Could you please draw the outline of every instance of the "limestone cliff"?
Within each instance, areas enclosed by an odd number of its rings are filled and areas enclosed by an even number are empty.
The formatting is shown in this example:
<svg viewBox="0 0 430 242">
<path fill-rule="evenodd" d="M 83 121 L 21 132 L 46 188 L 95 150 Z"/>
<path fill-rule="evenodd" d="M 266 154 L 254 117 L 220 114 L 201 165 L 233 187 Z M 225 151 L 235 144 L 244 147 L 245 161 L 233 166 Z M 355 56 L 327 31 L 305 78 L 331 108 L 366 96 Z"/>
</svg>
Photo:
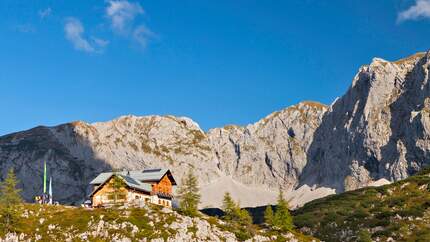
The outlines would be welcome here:
<svg viewBox="0 0 430 242">
<path fill-rule="evenodd" d="M 41 127 L 0 137 L 0 170 L 3 178 L 9 168 L 14 167 L 20 180 L 24 196 L 28 201 L 42 190 L 42 163 L 46 160 L 54 182 L 54 193 L 58 201 L 71 203 L 81 201 L 88 192 L 88 182 L 101 171 L 116 169 L 141 169 L 151 167 L 166 167 L 171 169 L 179 182 L 189 167 L 195 171 L 206 197 L 221 196 L 226 187 L 237 187 L 240 191 L 244 185 L 250 189 L 246 196 L 233 189 L 233 197 L 248 205 L 263 205 L 275 199 L 277 189 L 282 186 L 296 205 L 305 202 L 300 197 L 306 197 L 306 201 L 331 193 L 363 187 L 382 179 L 393 181 L 405 178 L 430 162 L 430 100 L 429 73 L 430 53 L 419 53 L 413 56 L 394 62 L 375 58 L 371 64 L 361 67 L 347 93 L 328 107 L 314 102 L 303 102 L 272 114 L 253 124 L 242 127 L 232 125 L 203 132 L 190 118 L 167 116 L 124 116 L 111 121 L 91 124 L 83 122 L 75 122 L 52 127 Z M 255 187 L 256 194 L 270 194 L 263 199 L 257 195 L 253 197 L 248 196 Z M 323 193 L 308 194 L 319 189 L 325 189 Z"/>
<path fill-rule="evenodd" d="M 300 182 L 304 184 L 333 187 L 340 191 L 354 189 L 365 186 L 375 180 L 383 178 L 392 181 L 403 179 L 414 173 L 430 163 L 430 143 L 429 122 L 430 98 L 429 75 L 430 53 L 419 53 L 411 57 L 394 62 L 389 62 L 376 57 L 370 65 L 361 67 L 352 84 L 346 94 L 335 102 L 324 116 L 321 124 L 314 134 L 314 140 L 308 151 L 308 158 L 306 167 L 301 175 Z"/>
</svg>

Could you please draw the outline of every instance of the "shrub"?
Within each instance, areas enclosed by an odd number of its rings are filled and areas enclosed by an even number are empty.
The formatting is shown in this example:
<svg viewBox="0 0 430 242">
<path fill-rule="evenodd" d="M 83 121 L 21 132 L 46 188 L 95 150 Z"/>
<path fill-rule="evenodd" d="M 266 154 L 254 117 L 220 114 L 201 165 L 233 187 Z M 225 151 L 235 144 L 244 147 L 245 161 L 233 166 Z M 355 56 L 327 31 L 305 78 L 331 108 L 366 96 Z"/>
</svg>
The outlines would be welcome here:
<svg viewBox="0 0 430 242">
<path fill-rule="evenodd" d="M 361 229 L 358 234 L 358 242 L 372 242 L 371 234 L 366 230 Z"/>
</svg>

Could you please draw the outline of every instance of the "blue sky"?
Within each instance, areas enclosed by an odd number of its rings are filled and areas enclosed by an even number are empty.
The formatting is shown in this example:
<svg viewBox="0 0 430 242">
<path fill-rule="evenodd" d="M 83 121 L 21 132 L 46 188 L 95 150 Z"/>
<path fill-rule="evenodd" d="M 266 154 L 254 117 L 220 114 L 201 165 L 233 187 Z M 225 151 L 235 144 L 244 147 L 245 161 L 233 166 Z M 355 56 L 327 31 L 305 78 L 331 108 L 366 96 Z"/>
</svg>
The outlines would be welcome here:
<svg viewBox="0 0 430 242">
<path fill-rule="evenodd" d="M 54 125 L 75 120 L 91 122 L 109 120 L 122 115 L 168 114 L 191 117 L 205 129 L 231 124 L 246 124 L 254 122 L 272 112 L 305 100 L 313 100 L 328 104 L 346 91 L 359 66 L 368 63 L 376 56 L 393 60 L 430 48 L 430 0 L 361 0 L 341 1 L 333 0 L 251 1 L 199 1 L 81 0 L 77 1 L 63 0 L 1 0 L 0 5 L 0 101 L 0 135 L 31 128 L 38 125 Z"/>
</svg>

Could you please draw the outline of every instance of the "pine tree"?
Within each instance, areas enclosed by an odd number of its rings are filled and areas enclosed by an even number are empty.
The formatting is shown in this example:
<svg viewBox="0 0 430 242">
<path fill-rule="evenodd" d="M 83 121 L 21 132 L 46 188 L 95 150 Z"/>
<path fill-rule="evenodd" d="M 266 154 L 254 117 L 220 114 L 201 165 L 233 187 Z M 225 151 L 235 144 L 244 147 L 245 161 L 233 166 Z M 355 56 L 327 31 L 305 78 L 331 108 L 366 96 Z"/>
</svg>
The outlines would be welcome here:
<svg viewBox="0 0 430 242">
<path fill-rule="evenodd" d="M 248 211 L 244 209 L 240 209 L 240 206 L 238 209 L 238 223 L 243 226 L 248 226 L 252 224 L 252 218 Z"/>
<path fill-rule="evenodd" d="M 234 232 L 236 236 L 239 240 L 246 240 L 250 238 L 253 232 L 252 223 L 252 218 L 248 211 L 244 209 L 241 209 L 239 203 L 236 203 L 228 192 L 224 195 L 222 208 L 224 213 L 223 219 L 227 222 Z"/>
<path fill-rule="evenodd" d="M 18 181 L 14 173 L 13 169 L 10 169 L 5 180 L 0 183 L 0 213 L 1 219 L 0 223 L 4 226 L 2 227 L 7 231 L 13 231 L 13 226 L 17 221 L 19 219 L 19 215 L 17 210 L 17 206 L 22 203 L 22 199 L 20 194 L 21 190 L 17 188 Z"/>
<path fill-rule="evenodd" d="M 273 213 L 272 206 L 270 205 L 268 205 L 265 210 L 264 215 L 264 220 L 267 225 L 272 226 L 273 224 L 274 215 Z"/>
<path fill-rule="evenodd" d="M 224 220 L 236 222 L 242 225 L 247 225 L 252 224 L 252 218 L 247 210 L 243 209 L 240 208 L 240 204 L 235 202 L 231 196 L 230 193 L 226 192 L 224 196 L 222 208 L 224 212 Z"/>
<path fill-rule="evenodd" d="M 194 216 L 198 215 L 198 205 L 200 202 L 200 198 L 201 198 L 198 185 L 198 181 L 196 177 L 194 175 L 191 169 L 190 169 L 186 177 L 182 180 L 181 185 L 178 190 L 178 196 L 180 200 L 179 208 L 182 213 L 189 216 Z"/>
<path fill-rule="evenodd" d="M 224 195 L 222 209 L 224 213 L 224 219 L 228 221 L 235 220 L 237 219 L 237 206 L 230 194 L 231 193 L 226 192 Z"/>
<path fill-rule="evenodd" d="M 288 202 L 284 199 L 282 190 L 280 188 L 279 193 L 279 194 L 276 211 L 273 220 L 273 225 L 283 231 L 288 231 L 294 228 L 293 221 L 293 219 L 289 211 L 289 209 Z"/>
</svg>

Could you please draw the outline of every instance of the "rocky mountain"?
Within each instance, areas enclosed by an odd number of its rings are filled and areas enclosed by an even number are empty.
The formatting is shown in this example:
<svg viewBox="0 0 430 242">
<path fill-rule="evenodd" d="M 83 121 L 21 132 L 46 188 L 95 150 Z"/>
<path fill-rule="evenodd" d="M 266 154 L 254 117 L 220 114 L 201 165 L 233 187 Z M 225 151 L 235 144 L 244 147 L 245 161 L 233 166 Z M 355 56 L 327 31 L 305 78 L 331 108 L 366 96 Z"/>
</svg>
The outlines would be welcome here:
<svg viewBox="0 0 430 242">
<path fill-rule="evenodd" d="M 289 189 L 296 186 L 299 177 L 306 164 L 307 156 L 307 151 L 313 140 L 313 134 L 320 124 L 323 116 L 327 109 L 325 105 L 313 102 L 303 102 L 278 112 L 273 113 L 267 117 L 254 124 L 245 127 L 229 126 L 210 130 L 207 134 L 214 150 L 218 161 L 220 170 L 226 174 L 245 184 L 259 185 L 263 184 L 276 189 L 281 185 L 282 186 Z"/>
<path fill-rule="evenodd" d="M 156 116 L 146 117 L 125 116 L 109 122 L 103 123 L 88 124 L 83 122 L 75 122 L 54 127 L 39 127 L 26 131 L 5 136 L 0 139 L 0 159 L 2 163 L 2 171 L 4 172 L 13 166 L 23 186 L 24 196 L 27 200 L 31 200 L 34 195 L 40 194 L 42 185 L 42 165 L 45 160 L 54 182 L 54 192 L 58 200 L 62 202 L 75 202 L 83 199 L 88 192 L 88 183 L 100 172 L 108 170 L 129 169 L 141 169 L 151 167 L 169 167 L 179 179 L 191 166 L 203 184 L 207 183 L 212 179 L 220 175 L 216 160 L 207 137 L 196 124 L 187 118 L 163 117 Z"/>
<path fill-rule="evenodd" d="M 351 86 L 345 95 L 332 104 L 314 135 L 314 140 L 309 148 L 307 164 L 300 178 L 300 183 L 309 185 L 328 186 L 340 191 L 356 189 L 367 185 L 373 181 L 384 178 L 390 181 L 395 181 L 406 178 L 430 163 L 430 92 L 429 75 L 430 53 L 419 53 L 413 56 L 394 62 L 389 62 L 381 59 L 375 58 L 370 65 L 361 67 Z"/>
<path fill-rule="evenodd" d="M 187 118 L 168 116 L 151 116 L 145 117 L 125 116 L 109 122 L 90 124 L 82 122 L 75 122 L 53 127 L 39 127 L 26 131 L 0 137 L 0 151 L 1 169 L 4 175 L 9 168 L 14 167 L 22 183 L 25 199 L 30 200 L 41 191 L 43 162 L 47 161 L 48 167 L 54 180 L 54 192 L 59 201 L 68 203 L 82 200 L 88 192 L 88 184 L 100 171 L 124 169 L 142 169 L 150 167 L 167 167 L 171 169 L 178 180 L 191 168 L 198 177 L 203 187 L 226 178 L 248 185 L 252 185 L 277 188 L 281 184 L 289 189 L 296 185 L 298 176 L 305 165 L 306 149 L 311 142 L 313 130 L 317 127 L 326 108 L 321 104 L 305 102 L 275 113 L 253 125 L 246 127 L 229 126 L 212 130 L 207 133 L 203 132 L 196 123 Z M 220 199 L 223 195 L 215 185 Z M 250 198 L 243 203 L 248 205 Z M 277 197 L 273 192 L 271 199 Z"/>
<path fill-rule="evenodd" d="M 42 163 L 46 160 L 54 182 L 54 192 L 57 200 L 68 203 L 81 201 L 89 191 L 87 183 L 101 171 L 116 169 L 141 169 L 151 167 L 169 167 L 179 182 L 188 169 L 192 168 L 199 179 L 202 189 L 204 206 L 218 206 L 224 192 L 228 191 L 245 206 L 263 205 L 274 201 L 279 187 L 284 189 L 294 205 L 300 205 L 307 201 L 333 193 L 364 187 L 378 180 L 393 181 L 405 178 L 429 163 L 430 105 L 429 73 L 430 53 L 419 53 L 413 56 L 394 62 L 376 59 L 369 65 L 361 67 L 347 93 L 329 107 L 315 102 L 303 102 L 272 114 L 253 124 L 243 127 L 231 125 L 205 132 L 189 118 L 168 116 L 148 116 L 144 117 L 126 116 L 107 122 L 90 124 L 83 122 L 75 122 L 52 127 L 41 127 L 0 137 L 0 169 L 3 177 L 9 168 L 14 167 L 21 182 L 24 197 L 28 200 L 41 192 Z"/>
</svg>

